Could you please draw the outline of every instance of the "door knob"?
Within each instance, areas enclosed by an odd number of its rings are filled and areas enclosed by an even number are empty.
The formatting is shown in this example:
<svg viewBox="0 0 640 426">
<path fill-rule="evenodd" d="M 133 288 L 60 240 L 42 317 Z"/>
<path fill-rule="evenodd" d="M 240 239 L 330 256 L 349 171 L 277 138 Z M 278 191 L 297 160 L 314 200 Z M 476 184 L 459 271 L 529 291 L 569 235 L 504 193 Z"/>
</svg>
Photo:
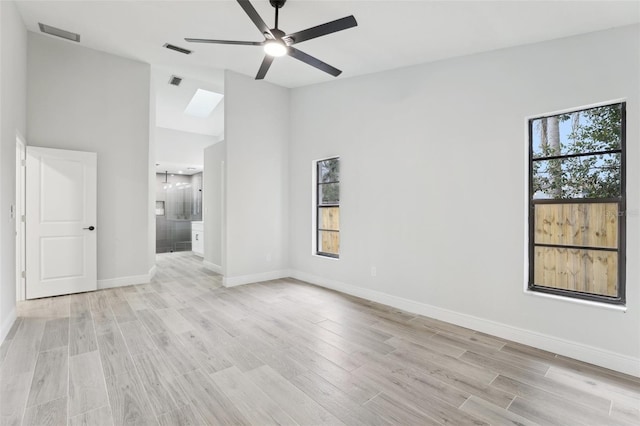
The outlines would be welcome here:
<svg viewBox="0 0 640 426">
<path fill-rule="evenodd" d="M 83 229 L 92 231 L 96 228 L 94 226 L 90 226 L 87 228 L 83 228 Z"/>
</svg>

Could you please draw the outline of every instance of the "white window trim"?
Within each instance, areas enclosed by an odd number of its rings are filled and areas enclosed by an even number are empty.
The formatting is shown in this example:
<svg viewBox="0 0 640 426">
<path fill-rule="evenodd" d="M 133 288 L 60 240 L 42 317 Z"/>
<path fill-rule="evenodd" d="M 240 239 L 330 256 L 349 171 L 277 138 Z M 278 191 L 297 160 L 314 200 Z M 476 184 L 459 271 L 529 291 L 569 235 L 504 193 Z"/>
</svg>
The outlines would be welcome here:
<svg viewBox="0 0 640 426">
<path fill-rule="evenodd" d="M 555 300 L 581 305 L 588 306 L 605 309 L 613 311 L 617 311 L 623 313 L 627 311 L 627 305 L 617 305 L 575 298 L 533 291 L 529 290 L 525 287 L 524 292 L 528 296 L 540 297 L 548 299 Z"/>
</svg>

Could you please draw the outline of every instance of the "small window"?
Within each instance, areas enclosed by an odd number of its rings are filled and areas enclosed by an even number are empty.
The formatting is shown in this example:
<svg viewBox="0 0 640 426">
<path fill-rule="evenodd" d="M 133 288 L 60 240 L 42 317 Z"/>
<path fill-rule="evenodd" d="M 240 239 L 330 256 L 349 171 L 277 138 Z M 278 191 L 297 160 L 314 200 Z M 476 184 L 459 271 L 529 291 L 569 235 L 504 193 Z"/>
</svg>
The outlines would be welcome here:
<svg viewBox="0 0 640 426">
<path fill-rule="evenodd" d="M 529 120 L 529 285 L 529 290 L 576 298 L 624 305 L 625 298 L 625 103 L 612 104 Z"/>
<path fill-rule="evenodd" d="M 339 258 L 340 238 L 340 232 L 339 228 L 340 218 L 340 177 L 339 158 L 329 158 L 331 159 L 320 160 L 316 162 L 316 174 L 315 178 L 316 186 L 316 245 L 315 250 L 316 254 L 335 258 Z"/>
</svg>

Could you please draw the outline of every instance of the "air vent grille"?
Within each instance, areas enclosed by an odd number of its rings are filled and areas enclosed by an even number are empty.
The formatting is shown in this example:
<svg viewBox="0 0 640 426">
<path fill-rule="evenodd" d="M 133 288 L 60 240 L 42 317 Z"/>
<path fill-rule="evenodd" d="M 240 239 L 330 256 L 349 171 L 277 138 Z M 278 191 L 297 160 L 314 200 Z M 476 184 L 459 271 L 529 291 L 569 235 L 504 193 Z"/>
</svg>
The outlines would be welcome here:
<svg viewBox="0 0 640 426">
<path fill-rule="evenodd" d="M 80 34 L 74 33 L 54 27 L 42 23 L 38 23 L 41 32 L 54 36 L 66 39 L 72 41 L 76 42 L 80 42 Z"/>
<path fill-rule="evenodd" d="M 179 86 L 181 83 L 183 79 L 181 77 L 175 76 L 171 76 L 170 81 L 169 79 L 169 84 L 176 86 Z"/>
<path fill-rule="evenodd" d="M 187 55 L 192 53 L 192 51 L 178 46 L 173 45 L 169 43 L 166 43 L 162 46 L 168 49 L 176 51 L 180 53 L 187 54 Z"/>
</svg>

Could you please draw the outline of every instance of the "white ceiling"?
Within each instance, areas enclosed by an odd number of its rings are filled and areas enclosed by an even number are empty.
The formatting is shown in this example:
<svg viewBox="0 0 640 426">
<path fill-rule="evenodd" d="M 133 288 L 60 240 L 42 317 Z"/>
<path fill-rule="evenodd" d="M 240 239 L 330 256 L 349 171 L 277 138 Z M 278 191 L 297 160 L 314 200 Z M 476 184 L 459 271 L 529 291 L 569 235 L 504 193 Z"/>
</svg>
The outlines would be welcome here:
<svg viewBox="0 0 640 426">
<path fill-rule="evenodd" d="M 640 22 L 640 1 L 428 1 L 424 0 L 404 1 L 339 1 L 289 0 L 280 13 L 280 27 L 286 32 L 293 32 L 352 14 L 357 18 L 358 27 L 295 45 L 301 50 L 343 70 L 343 78 L 517 45 L 531 43 Z M 192 44 L 183 41 L 184 37 L 261 41 L 261 35 L 235 0 L 201 1 L 126 1 L 20 1 L 18 5 L 29 31 L 38 31 L 38 22 L 81 34 L 81 45 L 149 63 L 179 73 L 186 70 L 205 81 L 220 79 L 220 69 L 228 69 L 252 76 L 258 71 L 263 55 L 260 47 Z M 291 58 L 285 57 L 276 59 L 265 80 L 287 87 L 296 87 L 328 81 L 334 78 Z M 266 0 L 255 0 L 251 2 L 269 26 L 273 25 L 273 9 Z M 195 53 L 187 56 L 162 48 L 166 42 L 193 49 Z"/>
<path fill-rule="evenodd" d="M 183 164 L 166 162 L 162 162 L 160 163 L 156 163 L 156 174 L 165 174 L 166 171 L 170 176 L 175 175 L 183 175 L 187 176 L 203 172 L 203 165 L 193 165 L 188 168 Z"/>
<path fill-rule="evenodd" d="M 221 140 L 223 137 L 217 137 L 161 127 L 156 127 L 155 132 L 155 140 L 156 162 L 158 164 L 155 169 L 159 172 L 169 171 L 171 173 L 177 173 L 182 170 L 184 174 L 190 174 L 202 171 L 204 160 L 204 152 L 205 148 L 214 144 Z M 188 168 L 195 168 L 195 171 L 189 171 Z"/>
</svg>

